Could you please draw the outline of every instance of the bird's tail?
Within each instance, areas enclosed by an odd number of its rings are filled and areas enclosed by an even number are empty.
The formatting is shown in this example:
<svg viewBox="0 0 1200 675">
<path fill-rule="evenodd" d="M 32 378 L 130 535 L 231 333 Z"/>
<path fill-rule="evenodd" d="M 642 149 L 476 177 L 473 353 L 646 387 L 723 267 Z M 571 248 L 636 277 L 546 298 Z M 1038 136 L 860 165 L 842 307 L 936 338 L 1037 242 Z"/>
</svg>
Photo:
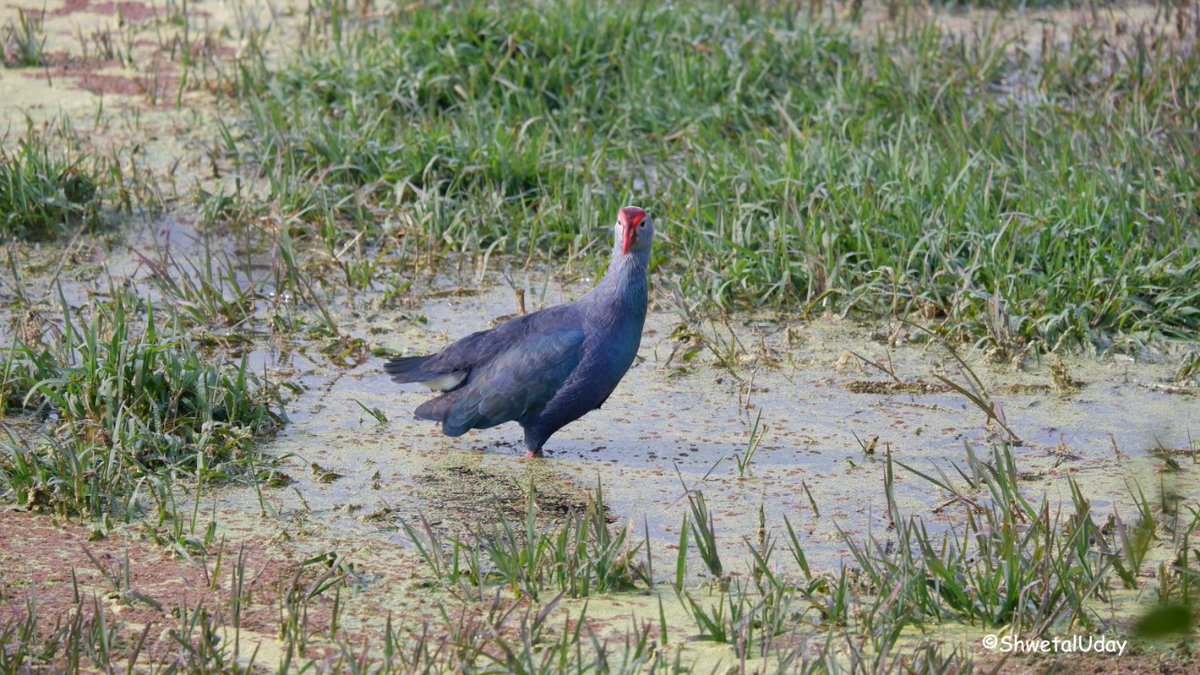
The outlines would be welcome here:
<svg viewBox="0 0 1200 675">
<path fill-rule="evenodd" d="M 453 393 L 443 395 L 425 402 L 418 407 L 415 412 L 415 417 L 421 419 L 442 422 L 446 419 L 448 413 L 454 402 L 455 397 Z"/>
<path fill-rule="evenodd" d="M 430 374 L 423 370 L 423 366 L 430 360 L 431 356 L 396 357 L 384 363 L 384 371 L 397 383 L 421 382 L 430 379 Z"/>
</svg>

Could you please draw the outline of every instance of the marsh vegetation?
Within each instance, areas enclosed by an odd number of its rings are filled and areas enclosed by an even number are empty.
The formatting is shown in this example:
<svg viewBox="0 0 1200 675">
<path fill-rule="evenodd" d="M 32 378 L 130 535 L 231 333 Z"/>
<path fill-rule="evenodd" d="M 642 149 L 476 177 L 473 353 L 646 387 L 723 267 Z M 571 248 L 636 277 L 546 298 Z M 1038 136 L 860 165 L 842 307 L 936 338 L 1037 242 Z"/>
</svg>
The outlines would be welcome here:
<svg viewBox="0 0 1200 675">
<path fill-rule="evenodd" d="M 0 14 L 12 122 L 0 131 L 0 238 L 4 239 L 0 371 L 0 673 L 57 670 L 408 672 L 960 672 L 1035 667 L 1192 669 L 1198 586 L 1200 368 L 1200 9 L 1193 3 L 1094 7 L 783 3 L 475 2 L 396 6 L 323 0 L 267 6 L 231 1 L 84 13 L 95 29 L 68 26 L 69 7 Z M 380 375 L 380 356 L 426 350 L 498 316 L 571 298 L 604 268 L 611 215 L 628 202 L 650 207 L 664 235 L 652 260 L 652 310 L 639 364 L 616 395 L 625 400 L 578 423 L 544 462 L 518 462 L 504 428 L 446 443 L 407 418 L 414 399 Z M 985 634 L 1037 637 L 1107 634 L 1130 642 L 1122 655 L 1009 655 L 981 647 Z M 59 101 L 55 82 L 87 105 Z"/>
</svg>

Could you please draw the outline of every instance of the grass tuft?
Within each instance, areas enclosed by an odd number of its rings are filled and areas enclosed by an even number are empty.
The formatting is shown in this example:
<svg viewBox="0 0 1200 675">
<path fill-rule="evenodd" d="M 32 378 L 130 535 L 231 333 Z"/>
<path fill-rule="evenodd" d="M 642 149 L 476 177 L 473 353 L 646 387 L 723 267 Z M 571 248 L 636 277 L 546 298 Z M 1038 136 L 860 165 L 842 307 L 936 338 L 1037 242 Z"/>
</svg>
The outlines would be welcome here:
<svg viewBox="0 0 1200 675">
<path fill-rule="evenodd" d="M 96 225 L 99 221 L 101 198 L 98 179 L 93 175 L 83 157 L 76 152 L 61 152 L 51 149 L 52 140 L 43 134 L 31 134 L 15 142 L 15 147 L 9 147 L 7 138 L 0 139 L 0 239 L 44 240 L 81 227 Z"/>
<path fill-rule="evenodd" d="M 63 301 L 61 338 L 46 344 L 19 342 L 11 347 L 0 365 L 0 391 L 6 406 L 23 408 L 42 440 L 19 440 L 11 434 L 0 457 L 0 489 L 24 507 L 94 515 L 116 511 L 146 478 L 176 474 L 219 478 L 248 457 L 257 439 L 277 429 L 284 421 L 275 387 L 250 371 L 245 356 L 238 362 L 207 358 L 196 351 L 177 326 L 159 324 L 153 305 L 145 305 L 145 325 L 136 325 L 137 301 L 115 291 L 110 302 L 97 305 L 85 322 Z"/>
<path fill-rule="evenodd" d="M 517 524 L 501 518 L 479 530 L 473 542 L 443 539 L 422 516 L 420 530 L 407 523 L 401 523 L 404 531 L 438 582 L 469 591 L 465 595 L 482 597 L 486 589 L 505 588 L 516 596 L 539 601 L 549 588 L 572 599 L 651 586 L 648 571 L 636 558 L 642 544 L 630 543 L 628 526 L 615 531 L 610 528 L 602 485 L 590 494 L 586 508 L 568 513 L 559 525 L 539 528 L 536 496 L 530 493 L 525 520 Z"/>
<path fill-rule="evenodd" d="M 0 31 L 0 48 L 2 48 L 4 66 L 13 68 L 42 66 L 45 62 L 45 49 L 46 37 L 43 26 L 44 20 L 44 10 L 36 13 L 25 9 L 18 9 L 16 19 L 8 22 Z"/>
</svg>

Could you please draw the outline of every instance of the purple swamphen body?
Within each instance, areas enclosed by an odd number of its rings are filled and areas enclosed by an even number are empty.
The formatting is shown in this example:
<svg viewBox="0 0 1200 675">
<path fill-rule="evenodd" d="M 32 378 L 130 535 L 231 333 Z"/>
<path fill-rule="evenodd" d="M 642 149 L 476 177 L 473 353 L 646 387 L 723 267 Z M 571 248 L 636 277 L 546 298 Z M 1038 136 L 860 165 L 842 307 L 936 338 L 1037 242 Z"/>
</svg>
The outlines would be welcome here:
<svg viewBox="0 0 1200 675">
<path fill-rule="evenodd" d="M 392 359 L 383 367 L 396 383 L 419 382 L 442 394 L 416 408 L 416 417 L 441 422 L 443 432 L 450 437 L 516 420 L 524 429 L 528 457 L 541 456 L 544 443 L 559 429 L 602 405 L 631 366 L 639 346 L 647 309 L 647 272 L 655 227 L 644 210 L 630 206 L 620 210 L 615 228 L 615 246 L 607 272 L 598 285 L 576 300 L 512 319 L 491 330 L 479 331 L 455 342 L 436 354 Z"/>
</svg>

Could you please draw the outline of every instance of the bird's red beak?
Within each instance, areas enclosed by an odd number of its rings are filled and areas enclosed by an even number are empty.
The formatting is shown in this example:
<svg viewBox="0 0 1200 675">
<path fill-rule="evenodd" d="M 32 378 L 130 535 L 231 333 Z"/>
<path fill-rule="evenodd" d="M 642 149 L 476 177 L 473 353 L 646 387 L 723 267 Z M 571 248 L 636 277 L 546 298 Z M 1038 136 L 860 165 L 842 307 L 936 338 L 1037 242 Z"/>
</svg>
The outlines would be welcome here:
<svg viewBox="0 0 1200 675">
<path fill-rule="evenodd" d="M 637 233 L 640 225 L 646 216 L 645 211 L 637 207 L 627 207 L 622 209 L 619 214 L 619 220 L 624 226 L 623 233 L 622 254 L 627 255 L 637 238 Z"/>
</svg>

